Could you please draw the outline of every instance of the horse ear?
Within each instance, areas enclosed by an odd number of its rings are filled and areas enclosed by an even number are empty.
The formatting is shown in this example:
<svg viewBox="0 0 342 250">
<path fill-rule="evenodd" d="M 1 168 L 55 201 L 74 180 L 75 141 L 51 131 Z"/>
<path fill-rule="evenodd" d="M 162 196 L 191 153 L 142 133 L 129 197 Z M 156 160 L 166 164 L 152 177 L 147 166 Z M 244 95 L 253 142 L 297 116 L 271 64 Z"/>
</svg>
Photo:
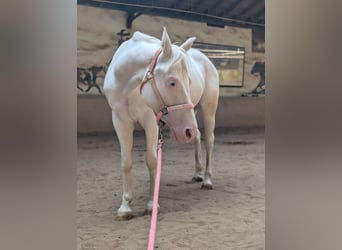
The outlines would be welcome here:
<svg viewBox="0 0 342 250">
<path fill-rule="evenodd" d="M 169 37 L 165 27 L 164 27 L 163 31 L 162 40 L 161 38 L 162 43 L 163 57 L 165 58 L 169 58 L 171 56 L 172 52 L 172 46 L 171 41 Z"/>
<path fill-rule="evenodd" d="M 196 39 L 196 37 L 192 37 L 188 39 L 180 46 L 180 47 L 186 51 L 187 51 L 192 47 L 193 43 Z"/>
</svg>

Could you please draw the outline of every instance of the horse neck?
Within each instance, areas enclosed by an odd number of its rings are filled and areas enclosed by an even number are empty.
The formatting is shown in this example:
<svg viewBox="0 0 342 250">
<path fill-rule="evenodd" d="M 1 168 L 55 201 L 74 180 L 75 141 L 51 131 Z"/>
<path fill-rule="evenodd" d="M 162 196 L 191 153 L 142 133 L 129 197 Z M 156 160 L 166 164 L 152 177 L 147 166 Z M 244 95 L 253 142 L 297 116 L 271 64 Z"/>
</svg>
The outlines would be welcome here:
<svg viewBox="0 0 342 250">
<path fill-rule="evenodd" d="M 129 55 L 125 58 L 125 62 L 122 66 L 122 70 L 123 74 L 123 78 L 128 78 L 123 81 L 125 92 L 130 92 L 135 89 L 139 86 L 148 68 L 155 53 L 161 45 L 152 45 L 145 43 L 141 43 L 131 49 Z"/>
</svg>

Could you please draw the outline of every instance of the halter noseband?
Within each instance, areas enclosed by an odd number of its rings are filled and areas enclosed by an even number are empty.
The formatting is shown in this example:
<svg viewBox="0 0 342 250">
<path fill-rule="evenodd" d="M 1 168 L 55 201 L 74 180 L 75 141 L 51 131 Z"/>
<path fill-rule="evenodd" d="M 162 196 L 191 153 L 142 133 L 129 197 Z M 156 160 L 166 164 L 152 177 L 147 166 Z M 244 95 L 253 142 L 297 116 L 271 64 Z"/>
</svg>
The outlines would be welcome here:
<svg viewBox="0 0 342 250">
<path fill-rule="evenodd" d="M 155 94 L 159 100 L 160 106 L 161 107 L 159 111 L 156 115 L 156 119 L 158 126 L 160 122 L 162 117 L 173 111 L 183 109 L 190 109 L 194 108 L 193 104 L 191 103 L 182 104 L 167 106 L 163 100 L 163 99 L 157 87 L 154 79 L 153 72 L 157 62 L 158 58 L 162 51 L 162 48 L 159 48 L 154 55 L 149 66 L 148 70 L 145 75 L 141 83 L 140 88 L 140 95 L 142 92 L 142 90 L 144 86 L 147 82 L 150 82 L 153 90 Z"/>
</svg>

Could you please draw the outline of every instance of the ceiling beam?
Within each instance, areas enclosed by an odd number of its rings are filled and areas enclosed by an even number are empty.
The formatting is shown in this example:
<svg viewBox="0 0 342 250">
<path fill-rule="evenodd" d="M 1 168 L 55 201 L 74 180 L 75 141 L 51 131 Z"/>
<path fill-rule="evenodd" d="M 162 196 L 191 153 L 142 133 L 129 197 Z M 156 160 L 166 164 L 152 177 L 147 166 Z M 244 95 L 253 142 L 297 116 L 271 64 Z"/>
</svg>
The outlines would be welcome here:
<svg viewBox="0 0 342 250">
<path fill-rule="evenodd" d="M 172 7 L 175 8 L 180 7 L 180 6 L 183 1 L 181 0 L 174 0 L 174 4 L 172 4 Z"/>
<path fill-rule="evenodd" d="M 260 16 L 263 16 L 262 20 L 263 19 L 264 21 L 265 17 L 265 7 L 261 8 L 263 9 L 259 9 L 261 10 L 257 12 L 254 16 L 260 19 Z"/>
<path fill-rule="evenodd" d="M 223 0 L 218 0 L 212 4 L 213 8 L 211 9 L 215 10 L 216 13 L 217 7 L 216 6 L 220 4 L 222 1 Z"/>
<path fill-rule="evenodd" d="M 246 13 L 254 7 L 259 3 L 260 3 L 260 0 L 255 0 L 240 12 L 240 15 L 244 15 Z"/>
<path fill-rule="evenodd" d="M 199 5 L 200 6 L 201 6 L 203 2 L 203 0 L 199 0 L 196 2 L 191 4 L 192 8 L 191 7 L 192 10 L 196 9 L 200 9 Z"/>
<path fill-rule="evenodd" d="M 199 7 L 192 6 L 192 10 L 180 9 L 173 9 L 166 6 L 135 4 L 130 4 L 123 2 L 118 2 L 107 0 L 77 0 L 77 3 L 90 6 L 103 8 L 114 9 L 124 11 L 128 13 L 131 13 L 126 21 L 129 28 L 135 18 L 142 14 L 146 14 L 156 16 L 163 16 L 167 17 L 199 22 L 210 23 L 215 23 L 229 26 L 244 27 L 248 28 L 255 27 L 259 27 L 264 28 L 264 18 L 259 18 L 254 21 L 250 21 L 245 18 L 238 15 L 230 13 L 228 8 L 225 8 L 224 12 L 218 13 L 213 13 L 207 14 L 202 11 Z M 197 0 L 198 3 L 204 2 L 209 0 Z M 237 6 L 236 0 L 233 5 Z M 139 15 L 133 13 L 140 13 Z"/>
<path fill-rule="evenodd" d="M 234 3 L 227 7 L 229 8 L 225 9 L 228 10 L 230 12 L 234 11 L 235 8 L 240 4 L 241 0 L 236 0 Z"/>
</svg>

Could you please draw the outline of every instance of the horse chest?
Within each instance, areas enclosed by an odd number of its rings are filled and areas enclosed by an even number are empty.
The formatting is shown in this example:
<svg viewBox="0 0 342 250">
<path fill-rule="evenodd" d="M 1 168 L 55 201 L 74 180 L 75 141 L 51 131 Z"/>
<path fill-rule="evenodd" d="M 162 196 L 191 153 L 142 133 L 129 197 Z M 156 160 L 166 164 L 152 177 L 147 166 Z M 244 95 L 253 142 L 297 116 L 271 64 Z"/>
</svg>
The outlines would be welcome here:
<svg viewBox="0 0 342 250">
<path fill-rule="evenodd" d="M 141 119 L 147 111 L 151 110 L 150 109 L 146 104 L 139 92 L 138 89 L 136 89 L 130 93 L 127 98 L 127 103 L 128 113 L 130 117 L 133 121 L 137 121 L 141 120 Z"/>
</svg>

